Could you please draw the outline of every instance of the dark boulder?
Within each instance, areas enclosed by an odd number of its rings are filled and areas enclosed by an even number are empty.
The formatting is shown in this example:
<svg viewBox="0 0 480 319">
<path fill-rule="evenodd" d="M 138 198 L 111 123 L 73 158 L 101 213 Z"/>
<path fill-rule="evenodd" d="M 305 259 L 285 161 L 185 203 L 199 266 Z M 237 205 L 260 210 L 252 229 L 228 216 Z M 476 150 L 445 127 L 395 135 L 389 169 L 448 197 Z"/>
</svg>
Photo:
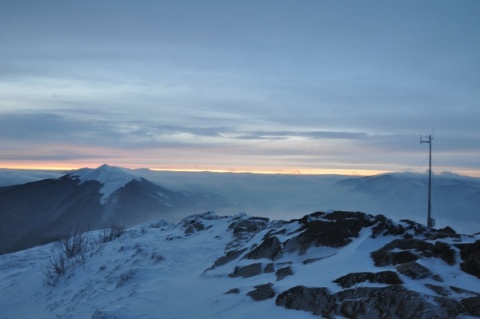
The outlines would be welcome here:
<svg viewBox="0 0 480 319">
<path fill-rule="evenodd" d="M 331 296 L 327 288 L 310 288 L 303 286 L 297 286 L 287 290 L 279 295 L 276 300 L 276 305 L 284 307 L 288 309 L 302 310 L 314 313 L 316 315 L 320 315 L 325 317 L 329 316 L 333 311 L 334 305 L 331 300 Z"/>
<path fill-rule="evenodd" d="M 445 297 L 451 295 L 451 291 L 448 288 L 431 284 L 430 283 L 426 283 L 425 286 L 433 291 L 439 295 Z"/>
<path fill-rule="evenodd" d="M 434 277 L 433 273 L 427 268 L 415 262 L 408 262 L 410 263 L 405 263 L 398 266 L 396 268 L 398 272 L 413 279 L 419 279 L 430 278 Z"/>
<path fill-rule="evenodd" d="M 473 297 L 462 299 L 462 303 L 471 315 L 480 317 L 480 296 L 475 296 L 477 297 Z"/>
<path fill-rule="evenodd" d="M 242 277 L 246 278 L 251 277 L 258 275 L 262 273 L 262 264 L 260 263 L 256 263 L 254 264 L 253 264 L 241 267 L 240 266 L 236 266 L 231 274 L 229 274 L 229 277 Z"/>
<path fill-rule="evenodd" d="M 250 259 L 257 259 L 266 258 L 274 261 L 282 257 L 283 253 L 283 248 L 281 243 L 277 237 L 273 236 L 274 237 L 269 237 L 263 240 L 263 242 L 258 246 L 247 254 L 246 253 L 245 258 Z"/>
<path fill-rule="evenodd" d="M 462 314 L 468 313 L 468 310 L 463 306 L 461 302 L 457 301 L 457 300 L 444 297 L 438 297 L 434 299 L 446 315 L 450 318 L 455 318 Z"/>
<path fill-rule="evenodd" d="M 275 267 L 274 263 L 270 263 L 265 267 L 264 272 L 267 273 L 271 273 L 275 272 Z"/>
<path fill-rule="evenodd" d="M 286 266 L 288 267 L 281 268 L 276 271 L 277 281 L 279 281 L 283 279 L 288 276 L 290 276 L 294 274 L 292 269 L 290 266 Z"/>
<path fill-rule="evenodd" d="M 229 250 L 234 249 L 239 247 L 252 238 L 259 232 L 265 229 L 268 225 L 269 219 L 260 217 L 251 217 L 244 220 L 244 216 L 239 217 L 241 218 L 237 218 L 229 225 L 229 229 L 233 231 L 234 239 L 227 245 L 226 249 Z"/>
<path fill-rule="evenodd" d="M 426 299 L 420 294 L 416 292 L 407 290 L 400 285 L 393 285 L 387 287 L 377 288 L 363 287 L 345 290 L 337 293 L 332 297 L 335 307 L 335 314 L 348 318 L 387 318 L 391 319 L 430 318 L 452 318 L 443 309 Z"/>
<path fill-rule="evenodd" d="M 460 255 L 463 261 L 460 265 L 462 270 L 467 273 L 475 276 L 480 279 L 480 240 L 478 240 L 472 244 L 459 244 L 455 246 L 461 250 Z"/>
<path fill-rule="evenodd" d="M 399 264 L 413 261 L 421 257 L 436 257 L 440 258 L 450 265 L 455 264 L 455 253 L 448 244 L 441 242 L 437 242 L 434 244 L 418 239 L 395 239 L 378 250 L 371 253 L 371 255 L 377 267 Z"/>
<path fill-rule="evenodd" d="M 456 254 L 449 244 L 443 242 L 437 241 L 436 240 L 434 251 L 433 249 L 434 256 L 438 257 L 445 261 L 446 263 L 450 265 L 454 265 L 456 261 Z"/>
<path fill-rule="evenodd" d="M 234 260 L 240 256 L 240 255 L 246 251 L 246 249 L 241 249 L 239 250 L 233 250 L 229 251 L 223 256 L 217 259 L 214 264 L 209 270 L 226 264 Z"/>
<path fill-rule="evenodd" d="M 397 273 L 392 271 L 383 271 L 377 273 L 367 272 L 351 273 L 334 280 L 335 283 L 337 283 L 344 288 L 349 288 L 359 283 L 366 282 L 376 283 L 391 284 L 403 284 Z"/>
<path fill-rule="evenodd" d="M 255 290 L 253 290 L 247 293 L 250 297 L 256 301 L 260 301 L 268 299 L 274 298 L 276 294 L 274 290 L 273 291 L 273 287 L 272 283 L 268 283 L 261 285 L 255 286 Z"/>
<path fill-rule="evenodd" d="M 224 293 L 227 294 L 238 294 L 240 293 L 240 289 L 236 288 L 233 288 Z"/>
<path fill-rule="evenodd" d="M 416 292 L 407 290 L 401 285 L 393 285 L 391 286 L 378 288 L 368 287 L 362 287 L 344 290 L 332 295 L 326 288 L 310 288 L 303 286 L 296 286 L 278 295 L 276 302 L 277 306 L 282 306 L 288 309 L 304 310 L 326 318 L 333 318 L 337 316 L 348 318 L 383 318 L 400 319 L 423 318 L 431 318 L 444 319 L 457 317 L 460 314 L 465 312 L 463 308 L 453 301 L 449 302 L 445 299 L 438 303 L 428 299 Z"/>
<path fill-rule="evenodd" d="M 372 228 L 372 238 L 374 238 L 381 234 L 384 236 L 391 235 L 395 236 L 404 234 L 406 230 L 402 225 L 394 223 L 392 220 L 388 219 L 383 215 L 378 215 L 374 217 L 377 224 L 373 227 Z"/>
<path fill-rule="evenodd" d="M 300 254 L 304 254 L 311 247 L 327 246 L 339 248 L 345 246 L 351 242 L 353 237 L 358 237 L 362 228 L 370 226 L 375 223 L 374 219 L 370 216 L 363 213 L 353 212 L 334 212 L 329 214 L 321 215 L 321 219 L 314 219 L 310 216 L 301 221 L 303 225 L 299 230 L 300 234 L 288 240 L 284 244 L 286 252 L 298 251 Z"/>
</svg>

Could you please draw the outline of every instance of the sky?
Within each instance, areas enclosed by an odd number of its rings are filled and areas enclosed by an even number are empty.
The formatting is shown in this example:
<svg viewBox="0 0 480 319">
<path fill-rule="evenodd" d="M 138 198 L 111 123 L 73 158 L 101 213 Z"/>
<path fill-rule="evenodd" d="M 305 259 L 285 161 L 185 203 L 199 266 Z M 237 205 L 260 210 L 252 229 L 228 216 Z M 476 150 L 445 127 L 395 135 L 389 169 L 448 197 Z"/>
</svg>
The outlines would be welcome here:
<svg viewBox="0 0 480 319">
<path fill-rule="evenodd" d="M 475 0 L 336 1 L 332 0 L 196 1 L 156 1 L 92 0 L 72 1 L 0 0 L 0 168 L 66 168 L 97 167 L 104 163 L 131 168 L 287 173 L 325 173 L 366 174 L 389 171 L 424 171 L 428 169 L 428 144 L 419 144 L 420 136 L 433 135 L 433 168 L 437 171 L 450 171 L 480 177 L 480 2 Z"/>
</svg>

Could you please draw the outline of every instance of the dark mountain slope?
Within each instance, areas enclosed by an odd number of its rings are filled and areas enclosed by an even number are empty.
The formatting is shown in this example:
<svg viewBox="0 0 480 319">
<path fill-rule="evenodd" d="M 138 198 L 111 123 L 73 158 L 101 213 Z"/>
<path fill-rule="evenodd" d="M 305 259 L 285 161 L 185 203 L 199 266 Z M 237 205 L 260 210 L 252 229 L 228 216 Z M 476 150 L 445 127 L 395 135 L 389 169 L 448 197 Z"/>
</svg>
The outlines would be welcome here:
<svg viewBox="0 0 480 319">
<path fill-rule="evenodd" d="M 0 253 L 16 251 L 37 245 L 57 238 L 75 228 L 81 230 L 96 229 L 108 226 L 114 223 L 130 226 L 153 219 L 165 218 L 169 219 L 201 210 L 210 210 L 229 205 L 222 197 L 213 195 L 169 190 L 152 183 L 145 179 L 123 174 L 121 182 L 118 177 L 118 170 L 105 165 L 95 170 L 81 170 L 83 175 L 79 176 L 75 173 L 69 174 L 57 179 L 48 179 L 30 183 L 0 188 Z M 101 177 L 101 181 L 85 178 L 85 176 Z"/>
</svg>

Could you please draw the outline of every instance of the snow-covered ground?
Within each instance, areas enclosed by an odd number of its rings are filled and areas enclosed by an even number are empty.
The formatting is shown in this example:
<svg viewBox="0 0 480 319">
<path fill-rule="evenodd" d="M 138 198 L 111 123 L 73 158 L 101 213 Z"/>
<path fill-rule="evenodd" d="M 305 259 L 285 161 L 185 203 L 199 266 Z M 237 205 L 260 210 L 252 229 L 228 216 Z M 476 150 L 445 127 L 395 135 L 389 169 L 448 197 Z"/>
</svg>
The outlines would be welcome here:
<svg viewBox="0 0 480 319">
<path fill-rule="evenodd" d="M 78 264 L 67 272 L 54 287 L 46 285 L 44 270 L 49 264 L 49 257 L 55 246 L 51 244 L 0 256 L 0 319 L 27 318 L 146 318 L 263 318 L 319 318 L 306 311 L 290 310 L 275 305 L 275 299 L 256 301 L 246 294 L 258 285 L 272 282 L 274 290 L 279 293 L 296 285 L 327 288 L 333 293 L 341 289 L 332 280 L 352 272 L 391 270 L 394 266 L 375 267 L 370 254 L 392 240 L 393 236 L 371 238 L 371 228 L 363 228 L 357 238 L 343 248 L 321 247 L 310 248 L 303 256 L 294 252 L 283 256 L 275 262 L 290 264 L 295 274 L 280 281 L 275 279 L 275 273 L 263 273 L 249 278 L 229 277 L 233 266 L 246 264 L 244 259 L 208 270 L 219 257 L 223 256 L 227 245 L 235 239 L 230 226 L 234 220 L 247 219 L 246 215 L 219 217 L 213 214 L 192 217 L 176 225 L 162 221 L 140 225 L 126 230 L 122 236 L 106 244 L 86 258 L 84 265 Z M 426 258 L 419 261 L 433 272 L 441 275 L 444 287 L 453 286 L 480 294 L 479 279 L 461 271 L 458 264 L 451 266 L 437 258 Z M 261 242 L 267 233 L 279 225 L 288 230 L 278 235 L 281 241 L 288 239 L 299 225 L 298 223 L 282 224 L 270 222 L 267 228 L 255 234 L 251 239 L 238 244 L 251 247 Z M 406 288 L 426 294 L 436 295 L 424 285 L 429 282 L 438 283 L 430 278 L 418 280 L 400 276 Z M 200 220 L 204 228 L 186 230 L 195 218 Z M 461 236 L 462 242 L 473 242 L 480 237 Z M 312 263 L 303 263 L 308 258 L 324 258 Z M 460 240 L 446 238 L 445 242 L 453 244 Z M 357 286 L 377 286 L 381 284 L 362 283 Z M 233 288 L 238 289 L 236 293 L 225 294 Z M 260 258 L 259 262 L 267 263 L 272 261 Z M 91 239 L 99 235 L 95 232 L 91 232 Z"/>
</svg>

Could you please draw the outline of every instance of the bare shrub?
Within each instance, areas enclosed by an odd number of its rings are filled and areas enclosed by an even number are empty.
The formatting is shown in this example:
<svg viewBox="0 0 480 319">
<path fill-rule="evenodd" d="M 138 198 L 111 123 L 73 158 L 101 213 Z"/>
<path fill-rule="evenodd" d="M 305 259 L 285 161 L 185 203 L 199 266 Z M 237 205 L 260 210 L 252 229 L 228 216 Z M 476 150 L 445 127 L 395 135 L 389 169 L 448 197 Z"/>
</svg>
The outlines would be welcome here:
<svg viewBox="0 0 480 319">
<path fill-rule="evenodd" d="M 78 265 L 84 265 L 87 258 L 102 251 L 105 244 L 121 236 L 125 232 L 125 227 L 116 223 L 112 223 L 111 227 L 101 230 L 97 239 L 93 239 L 89 237 L 88 232 L 80 230 L 83 229 L 78 225 L 73 229 L 66 231 L 64 236 L 61 236 L 59 240 L 53 244 L 50 250 L 49 261 L 43 271 L 45 276 L 44 283 L 48 286 L 56 286 L 61 278 Z"/>
<path fill-rule="evenodd" d="M 90 245 L 89 240 L 87 232 L 81 232 L 78 228 L 68 236 L 66 236 L 57 243 L 62 251 L 66 258 L 71 259 L 76 259 L 84 264 Z"/>
<path fill-rule="evenodd" d="M 82 232 L 80 227 L 78 225 L 73 231 L 69 230 L 61 239 L 53 244 L 50 249 L 49 260 L 43 271 L 45 278 L 44 283 L 49 286 L 56 286 L 58 283 L 61 277 L 65 276 L 70 268 L 74 268 L 77 264 L 84 264 L 89 253 L 93 248 L 94 246 L 88 236 L 88 232 Z"/>
<path fill-rule="evenodd" d="M 123 234 L 125 230 L 124 226 L 114 222 L 115 223 L 112 223 L 110 227 L 102 230 L 99 235 L 99 242 L 101 243 L 105 243 L 110 242 L 117 238 L 118 238 Z"/>
<path fill-rule="evenodd" d="M 67 257 L 64 255 L 63 251 L 57 249 L 51 246 L 49 258 L 49 262 L 45 268 L 44 268 L 43 272 L 45 276 L 44 283 L 45 284 L 52 287 L 57 285 L 60 278 L 66 274 L 68 261 Z"/>
</svg>

